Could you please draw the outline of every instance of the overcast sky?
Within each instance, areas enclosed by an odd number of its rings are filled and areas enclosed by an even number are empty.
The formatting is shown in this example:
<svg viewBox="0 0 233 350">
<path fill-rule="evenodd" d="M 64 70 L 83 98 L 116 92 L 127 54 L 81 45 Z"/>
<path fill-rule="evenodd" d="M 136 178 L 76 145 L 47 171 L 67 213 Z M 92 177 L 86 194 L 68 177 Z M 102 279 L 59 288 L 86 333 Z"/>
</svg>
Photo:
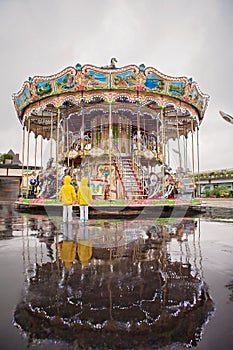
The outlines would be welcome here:
<svg viewBox="0 0 233 350">
<path fill-rule="evenodd" d="M 10 148 L 16 153 L 22 153 L 22 129 L 12 102 L 12 94 L 20 90 L 24 81 L 36 75 L 51 75 L 59 72 L 68 66 L 74 66 L 78 63 L 100 66 L 108 64 L 111 57 L 117 57 L 119 67 L 131 64 L 151 66 L 168 75 L 192 77 L 199 85 L 201 91 L 210 95 L 210 102 L 200 129 L 200 169 L 211 169 L 233 168 L 233 126 L 222 119 L 219 114 L 219 109 L 233 115 L 233 47 L 232 43 L 233 27 L 233 0 L 84 0 L 0 0 L 0 68 L 1 72 L 0 95 L 0 153 L 7 152 Z"/>
</svg>

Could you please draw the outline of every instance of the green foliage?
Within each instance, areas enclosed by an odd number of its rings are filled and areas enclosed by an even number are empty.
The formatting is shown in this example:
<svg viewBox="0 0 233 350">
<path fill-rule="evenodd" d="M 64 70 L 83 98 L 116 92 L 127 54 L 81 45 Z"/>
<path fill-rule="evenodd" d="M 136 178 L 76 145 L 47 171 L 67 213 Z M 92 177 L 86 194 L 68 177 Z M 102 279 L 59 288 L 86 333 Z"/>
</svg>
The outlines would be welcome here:
<svg viewBox="0 0 233 350">
<path fill-rule="evenodd" d="M 1 155 L 1 156 L 3 160 L 8 159 L 12 159 L 15 157 L 13 155 L 8 153 L 5 153 Z"/>
<path fill-rule="evenodd" d="M 222 186 L 218 186 L 213 189 L 205 189 L 204 192 L 204 196 L 207 197 L 217 197 L 215 198 L 229 197 L 230 195 L 229 189 L 225 186 L 221 185 Z"/>
<path fill-rule="evenodd" d="M 197 181 L 200 176 L 200 179 L 217 178 L 229 176 L 233 176 L 233 169 L 224 169 L 226 170 L 222 170 L 212 171 L 202 172 L 198 174 L 195 174 L 195 180 Z"/>
<path fill-rule="evenodd" d="M 212 190 L 208 189 L 206 189 L 203 191 L 204 197 L 210 197 L 210 191 Z"/>
</svg>

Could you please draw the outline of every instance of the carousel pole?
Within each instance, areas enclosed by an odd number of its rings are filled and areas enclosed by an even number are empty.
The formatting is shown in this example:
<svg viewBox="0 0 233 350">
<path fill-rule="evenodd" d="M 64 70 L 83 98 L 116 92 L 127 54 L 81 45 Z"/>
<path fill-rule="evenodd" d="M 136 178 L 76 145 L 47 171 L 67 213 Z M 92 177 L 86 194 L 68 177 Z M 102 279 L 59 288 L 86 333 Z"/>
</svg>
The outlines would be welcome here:
<svg viewBox="0 0 233 350">
<path fill-rule="evenodd" d="M 23 127 L 23 135 L 22 150 L 22 176 L 21 189 L 21 193 L 22 195 L 23 182 L 24 178 L 23 174 L 24 176 L 24 161 L 25 145 L 25 124 Z"/>
<path fill-rule="evenodd" d="M 180 145 L 180 141 L 179 126 L 178 120 L 177 109 L 176 111 L 176 124 L 177 140 L 178 144 L 179 160 L 179 166 L 181 170 L 182 167 L 181 156 Z"/>
<path fill-rule="evenodd" d="M 43 138 L 41 134 L 41 146 L 40 144 L 41 148 L 40 146 L 41 153 L 40 158 L 41 156 L 41 163 L 40 167 L 42 171 L 43 165 Z"/>
<path fill-rule="evenodd" d="M 198 177 L 197 192 L 199 198 L 201 196 L 200 185 L 200 155 L 199 134 L 199 125 L 197 125 L 197 165 Z"/>
<path fill-rule="evenodd" d="M 85 110 L 84 107 L 81 107 L 82 114 L 82 118 L 81 131 L 80 129 L 81 133 L 81 154 L 84 154 L 84 130 L 85 128 L 84 115 Z"/>
<path fill-rule="evenodd" d="M 57 127 L 56 144 L 56 199 L 58 199 L 58 156 L 59 140 L 59 134 L 60 118 L 60 109 L 58 109 L 57 122 Z"/>
<path fill-rule="evenodd" d="M 132 121 L 130 118 L 129 125 L 129 153 L 133 152 L 132 151 L 132 136 L 133 138 L 132 131 Z"/>
<path fill-rule="evenodd" d="M 194 170 L 195 165 L 194 160 L 194 135 L 193 137 L 194 131 L 194 127 L 193 120 L 194 122 L 194 117 L 192 117 L 191 122 L 191 129 L 192 145 L 192 175 L 193 183 L 195 186 Z M 193 195 L 195 198 L 195 187 L 193 190 Z"/>
<path fill-rule="evenodd" d="M 188 166 L 187 162 L 188 164 L 187 159 L 187 136 L 184 135 L 184 166 L 186 172 L 187 170 Z"/>
<path fill-rule="evenodd" d="M 156 119 L 156 155 L 158 159 L 160 152 L 160 142 L 159 127 L 159 118 L 157 114 Z"/>
<path fill-rule="evenodd" d="M 141 148 L 141 139 L 140 124 L 140 107 L 141 106 L 137 107 L 137 143 L 138 155 L 140 154 Z"/>
<path fill-rule="evenodd" d="M 68 143 L 69 139 L 68 141 L 69 135 L 69 130 L 68 121 L 68 117 L 66 120 L 66 151 L 68 160 L 68 164 L 67 164 L 69 168 L 69 150 L 68 152 L 69 148 L 69 141 Z"/>
<path fill-rule="evenodd" d="M 53 117 L 51 113 L 51 118 L 50 133 L 50 160 L 52 157 L 52 144 L 53 130 Z"/>
<path fill-rule="evenodd" d="M 167 142 L 167 157 L 168 165 L 170 168 L 170 150 L 169 139 Z"/>
<path fill-rule="evenodd" d="M 145 116 L 143 116 L 143 129 L 144 127 L 143 136 L 143 142 L 144 150 L 148 149 L 147 148 L 147 142 L 146 131 L 146 127 Z"/>
<path fill-rule="evenodd" d="M 28 198 L 28 177 L 29 165 L 29 161 L 30 145 L 30 116 L 28 119 L 28 126 L 27 124 L 28 132 L 27 147 L 27 183 L 26 198 Z"/>
<path fill-rule="evenodd" d="M 34 168 L 36 172 L 37 162 L 37 136 L 39 136 L 35 134 L 35 142 L 34 157 Z"/>
<path fill-rule="evenodd" d="M 112 173 L 111 169 L 112 165 L 112 140 L 113 136 L 112 125 L 112 105 L 110 101 L 109 106 L 109 183 L 110 187 L 109 198 L 111 200 L 112 182 Z"/>
<path fill-rule="evenodd" d="M 162 145 L 162 194 L 164 197 L 165 189 L 165 165 L 166 161 L 165 156 L 165 135 L 164 118 L 164 111 L 165 107 L 163 106 L 161 106 L 161 112 L 160 110 L 161 120 L 161 125 L 162 143 L 161 147 Z"/>
<path fill-rule="evenodd" d="M 61 144 L 61 154 L 63 159 L 65 156 L 65 138 L 64 133 L 65 135 L 64 127 L 65 123 L 63 115 L 61 115 L 61 140 L 62 141 Z"/>
</svg>

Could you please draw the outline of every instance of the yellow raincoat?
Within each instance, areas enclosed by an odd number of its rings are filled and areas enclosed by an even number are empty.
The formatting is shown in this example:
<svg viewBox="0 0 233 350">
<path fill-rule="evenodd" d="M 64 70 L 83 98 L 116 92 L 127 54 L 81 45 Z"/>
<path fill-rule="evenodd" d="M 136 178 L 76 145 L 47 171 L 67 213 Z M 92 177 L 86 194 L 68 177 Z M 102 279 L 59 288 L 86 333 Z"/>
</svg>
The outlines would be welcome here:
<svg viewBox="0 0 233 350">
<path fill-rule="evenodd" d="M 88 263 L 92 256 L 92 242 L 88 240 L 83 240 L 79 242 L 78 243 L 78 248 L 77 250 L 80 261 L 84 267 L 88 266 Z"/>
<path fill-rule="evenodd" d="M 68 175 L 67 174 L 64 178 L 64 184 L 61 188 L 59 194 L 59 200 L 62 201 L 63 205 L 72 205 L 73 203 L 76 199 L 76 193 L 74 188 L 71 184 L 71 177 Z"/>
<path fill-rule="evenodd" d="M 80 186 L 78 190 L 78 201 L 79 205 L 84 206 L 90 204 L 92 201 L 92 194 L 90 189 L 88 185 L 88 179 L 85 177 L 84 176 L 81 180 Z"/>
<path fill-rule="evenodd" d="M 76 255 L 76 242 L 72 241 L 64 241 L 60 243 L 59 242 L 60 250 L 60 257 L 64 264 L 67 269 L 70 269 L 75 259 Z"/>
</svg>

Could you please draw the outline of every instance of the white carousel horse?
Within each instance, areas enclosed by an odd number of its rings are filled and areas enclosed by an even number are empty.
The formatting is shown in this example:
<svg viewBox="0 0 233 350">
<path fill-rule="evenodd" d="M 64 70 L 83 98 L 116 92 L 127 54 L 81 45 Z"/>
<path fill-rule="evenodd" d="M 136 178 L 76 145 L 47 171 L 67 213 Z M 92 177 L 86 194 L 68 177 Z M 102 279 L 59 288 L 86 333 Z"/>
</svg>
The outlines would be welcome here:
<svg viewBox="0 0 233 350">
<path fill-rule="evenodd" d="M 148 187 L 148 194 L 147 192 L 148 199 L 151 199 L 156 197 L 161 191 L 161 182 L 158 177 L 155 173 L 151 173 L 150 175 Z"/>
</svg>

